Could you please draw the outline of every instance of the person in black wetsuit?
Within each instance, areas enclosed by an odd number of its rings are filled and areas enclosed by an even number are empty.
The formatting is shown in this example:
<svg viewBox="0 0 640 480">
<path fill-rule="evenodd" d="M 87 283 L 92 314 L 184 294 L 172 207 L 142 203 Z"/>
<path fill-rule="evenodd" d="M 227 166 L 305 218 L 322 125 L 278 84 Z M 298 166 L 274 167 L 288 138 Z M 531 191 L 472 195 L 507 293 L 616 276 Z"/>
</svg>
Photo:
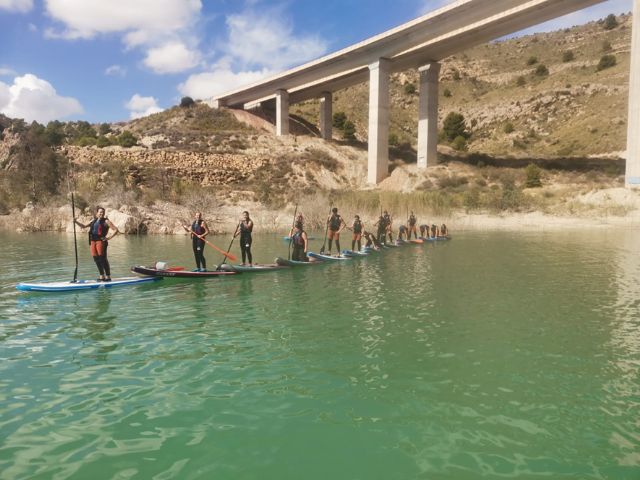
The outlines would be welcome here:
<svg viewBox="0 0 640 480">
<path fill-rule="evenodd" d="M 301 222 L 296 222 L 293 231 L 291 235 L 291 239 L 293 248 L 291 259 L 295 261 L 307 262 L 308 260 L 307 254 L 308 242 L 307 235 L 305 231 Z"/>
<path fill-rule="evenodd" d="M 242 257 L 242 265 L 245 266 L 248 259 L 249 266 L 252 266 L 252 255 L 251 251 L 253 222 L 250 218 L 248 211 L 244 211 L 242 215 L 241 221 L 236 229 L 234 236 L 234 238 L 240 235 L 240 245 Z"/>
<path fill-rule="evenodd" d="M 353 231 L 352 242 L 352 246 L 351 250 L 354 252 L 356 243 L 357 243 L 358 248 L 357 252 L 361 250 L 361 242 L 362 236 L 364 229 L 364 225 L 359 216 L 355 215 L 354 221 L 351 228 L 349 228 Z"/>
<path fill-rule="evenodd" d="M 411 240 L 412 233 L 414 234 L 416 239 L 418 238 L 417 228 L 416 227 L 417 223 L 417 219 L 413 211 L 411 211 L 409 216 L 408 219 L 408 240 Z"/>
<path fill-rule="evenodd" d="M 190 227 L 185 225 L 182 227 L 190 233 L 192 240 L 192 244 L 196 265 L 195 271 L 206 271 L 206 260 L 203 253 L 205 244 L 204 238 L 210 233 L 206 222 L 203 220 L 201 212 L 196 212 L 194 221 Z"/>
<path fill-rule="evenodd" d="M 82 228 L 89 228 L 89 237 L 90 251 L 99 272 L 99 276 L 98 281 L 111 281 L 110 269 L 110 265 L 107 258 L 107 253 L 108 241 L 120 232 L 116 226 L 105 216 L 105 209 L 102 207 L 97 207 L 94 219 L 86 225 L 81 223 L 74 217 L 74 222 Z M 111 227 L 114 231 L 111 236 L 108 236 L 108 232 Z"/>
</svg>

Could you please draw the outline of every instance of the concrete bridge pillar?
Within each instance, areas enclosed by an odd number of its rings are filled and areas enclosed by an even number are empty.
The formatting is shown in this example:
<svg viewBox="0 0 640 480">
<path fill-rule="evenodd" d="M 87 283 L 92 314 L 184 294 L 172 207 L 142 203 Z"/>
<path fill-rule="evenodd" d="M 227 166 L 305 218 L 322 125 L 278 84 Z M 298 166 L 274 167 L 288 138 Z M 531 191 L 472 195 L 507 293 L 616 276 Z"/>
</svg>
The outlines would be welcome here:
<svg viewBox="0 0 640 480">
<path fill-rule="evenodd" d="M 369 92 L 369 117 L 368 140 L 368 183 L 377 184 L 388 175 L 388 145 L 389 123 L 389 82 L 390 60 L 382 58 L 369 66 L 370 73 Z"/>
<path fill-rule="evenodd" d="M 625 177 L 625 185 L 629 188 L 633 188 L 640 189 L 640 0 L 634 0 L 633 9 L 631 53 L 630 62 L 629 95 L 628 120 L 627 143 L 627 153 Z"/>
<path fill-rule="evenodd" d="M 289 135 L 289 92 L 285 90 L 278 90 L 276 93 L 276 135 L 280 136 Z"/>
<path fill-rule="evenodd" d="M 332 140 L 332 92 L 324 92 L 320 99 L 320 129 L 322 138 L 326 140 Z"/>
<path fill-rule="evenodd" d="M 437 126 L 438 120 L 438 87 L 440 67 L 439 63 L 434 62 L 419 68 L 419 76 L 420 80 L 419 89 L 419 105 L 418 112 L 419 116 L 418 131 L 417 166 L 421 169 L 426 169 L 428 165 L 433 165 L 437 163 L 437 154 L 438 132 Z"/>
</svg>

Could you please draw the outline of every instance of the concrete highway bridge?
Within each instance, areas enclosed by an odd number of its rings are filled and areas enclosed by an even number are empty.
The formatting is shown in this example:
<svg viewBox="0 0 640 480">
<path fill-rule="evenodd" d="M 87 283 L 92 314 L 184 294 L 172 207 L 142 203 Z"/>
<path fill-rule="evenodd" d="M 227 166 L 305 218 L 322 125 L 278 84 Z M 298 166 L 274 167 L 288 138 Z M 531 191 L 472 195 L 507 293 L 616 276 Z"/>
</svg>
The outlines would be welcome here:
<svg viewBox="0 0 640 480">
<path fill-rule="evenodd" d="M 419 72 L 419 99 L 417 160 L 419 169 L 437 163 L 438 80 L 440 68 L 439 61 L 455 53 L 566 14 L 600 3 L 605 0 L 460 0 L 383 33 L 341 50 L 251 85 L 214 97 L 213 102 L 214 107 L 251 108 L 259 104 L 275 103 L 277 135 L 287 135 L 289 131 L 289 105 L 311 99 L 320 99 L 320 130 L 323 138 L 332 139 L 332 92 L 360 83 L 369 82 L 368 165 L 368 183 L 376 184 L 388 175 L 389 99 L 389 77 L 391 73 L 417 68 Z M 634 0 L 633 35 L 632 39 L 626 174 L 625 180 L 626 186 L 640 188 L 640 0 Z"/>
</svg>

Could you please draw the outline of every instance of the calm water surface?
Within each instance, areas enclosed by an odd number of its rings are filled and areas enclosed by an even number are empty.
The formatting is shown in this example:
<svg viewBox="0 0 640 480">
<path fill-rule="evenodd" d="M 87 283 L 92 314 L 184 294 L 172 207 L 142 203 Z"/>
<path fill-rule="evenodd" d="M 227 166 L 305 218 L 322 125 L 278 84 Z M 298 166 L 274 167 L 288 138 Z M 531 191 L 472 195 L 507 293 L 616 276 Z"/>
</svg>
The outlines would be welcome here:
<svg viewBox="0 0 640 480">
<path fill-rule="evenodd" d="M 200 281 L 170 280 L 128 288 L 60 294 L 28 294 L 15 291 L 18 281 L 71 279 L 73 269 L 73 239 L 63 235 L 0 235 L 0 479 L 475 479 L 479 478 L 560 479 L 640 479 L 640 231 L 545 234 L 464 233 L 449 242 L 400 248 L 348 263 Z M 115 238 L 109 246 L 114 276 L 127 275 L 128 265 L 162 260 L 193 267 L 187 238 Z M 276 236 L 256 236 L 256 258 L 264 263 L 286 253 L 286 245 Z M 83 237 L 80 243 L 80 278 L 97 277 Z M 207 254 L 210 265 L 220 260 L 218 255 Z M 212 239 L 223 247 L 228 239 Z"/>
</svg>

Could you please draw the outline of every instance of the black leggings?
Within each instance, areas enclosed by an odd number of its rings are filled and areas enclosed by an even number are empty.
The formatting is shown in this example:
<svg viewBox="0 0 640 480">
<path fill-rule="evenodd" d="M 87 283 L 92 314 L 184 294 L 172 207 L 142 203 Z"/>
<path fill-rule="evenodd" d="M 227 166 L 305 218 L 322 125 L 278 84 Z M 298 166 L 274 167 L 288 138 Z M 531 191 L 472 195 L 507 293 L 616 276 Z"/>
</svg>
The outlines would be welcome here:
<svg viewBox="0 0 640 480">
<path fill-rule="evenodd" d="M 192 244 L 197 269 L 201 268 L 206 269 L 206 260 L 203 253 L 205 242 L 199 239 L 194 238 Z"/>
<path fill-rule="evenodd" d="M 292 260 L 296 261 L 300 261 L 304 262 L 308 261 L 308 259 L 304 251 L 304 245 L 294 245 L 293 248 L 292 257 L 291 255 Z"/>
<path fill-rule="evenodd" d="M 107 251 L 108 243 L 105 241 L 102 248 L 102 255 L 96 256 L 93 257 L 95 263 L 98 269 L 100 276 L 104 276 L 109 277 L 111 276 L 110 271 L 110 265 L 107 258 Z"/>
<path fill-rule="evenodd" d="M 252 264 L 252 256 L 251 249 L 252 239 L 250 235 L 246 236 L 241 235 L 240 239 L 240 243 L 242 259 L 242 263 L 246 263 L 247 258 L 250 264 Z"/>
</svg>

